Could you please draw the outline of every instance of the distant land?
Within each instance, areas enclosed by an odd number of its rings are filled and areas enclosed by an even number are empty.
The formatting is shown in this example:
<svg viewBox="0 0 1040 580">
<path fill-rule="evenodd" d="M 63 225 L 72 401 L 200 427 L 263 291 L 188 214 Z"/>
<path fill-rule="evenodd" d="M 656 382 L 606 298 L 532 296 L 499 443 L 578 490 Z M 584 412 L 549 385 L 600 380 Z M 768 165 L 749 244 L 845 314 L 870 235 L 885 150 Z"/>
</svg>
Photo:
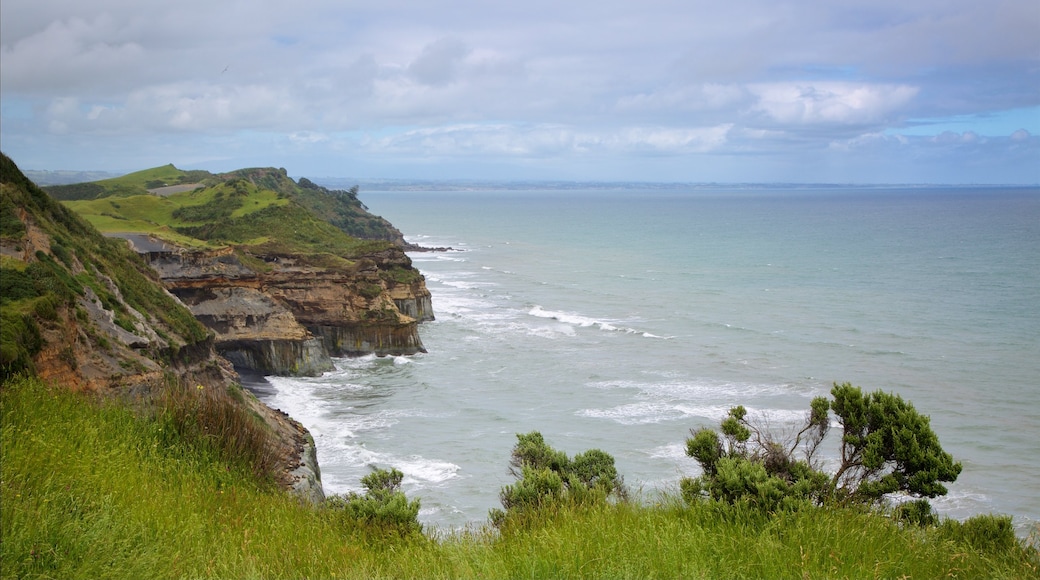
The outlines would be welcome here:
<svg viewBox="0 0 1040 580">
<path fill-rule="evenodd" d="M 435 180 L 425 179 L 335 177 L 309 177 L 313 182 L 331 189 L 348 189 L 356 184 L 363 191 L 524 191 L 555 190 L 602 190 L 606 191 L 702 189 L 706 190 L 817 189 L 940 188 L 966 188 L 987 187 L 1010 188 L 1034 188 L 1040 185 L 984 184 L 904 184 L 802 183 L 790 182 L 756 183 L 683 182 L 603 181 L 530 180 L 446 179 Z M 125 173 L 100 171 L 54 170 L 24 170 L 24 174 L 39 186 L 76 184 L 120 177 Z"/>
<path fill-rule="evenodd" d="M 321 177 L 310 179 L 315 183 L 331 189 L 342 189 L 357 185 L 362 192 L 367 191 L 516 191 L 591 190 L 614 191 L 637 190 L 643 191 L 652 190 L 668 191 L 681 190 L 767 190 L 786 189 L 809 190 L 844 189 L 931 189 L 976 188 L 982 187 L 1030 189 L 1040 185 L 986 184 L 872 184 L 830 183 L 734 183 L 700 182 L 583 181 L 547 180 L 468 180 L 464 179 L 440 180 Z"/>
<path fill-rule="evenodd" d="M 117 173 L 102 171 L 51 170 L 24 170 L 23 174 L 39 186 L 54 185 L 65 185 L 97 181 L 117 177 L 124 175 L 123 173 Z"/>
</svg>

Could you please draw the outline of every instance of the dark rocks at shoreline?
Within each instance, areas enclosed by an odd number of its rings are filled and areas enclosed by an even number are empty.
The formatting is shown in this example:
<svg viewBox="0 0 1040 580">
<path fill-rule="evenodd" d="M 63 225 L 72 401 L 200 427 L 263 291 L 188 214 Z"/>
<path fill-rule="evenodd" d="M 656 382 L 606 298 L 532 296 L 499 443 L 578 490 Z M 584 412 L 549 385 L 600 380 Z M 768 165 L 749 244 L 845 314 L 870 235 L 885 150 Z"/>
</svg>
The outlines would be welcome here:
<svg viewBox="0 0 1040 580">
<path fill-rule="evenodd" d="M 451 247 L 426 247 L 413 244 L 407 244 L 402 248 L 407 252 L 445 252 L 464 251 L 462 250 L 457 250 Z"/>
</svg>

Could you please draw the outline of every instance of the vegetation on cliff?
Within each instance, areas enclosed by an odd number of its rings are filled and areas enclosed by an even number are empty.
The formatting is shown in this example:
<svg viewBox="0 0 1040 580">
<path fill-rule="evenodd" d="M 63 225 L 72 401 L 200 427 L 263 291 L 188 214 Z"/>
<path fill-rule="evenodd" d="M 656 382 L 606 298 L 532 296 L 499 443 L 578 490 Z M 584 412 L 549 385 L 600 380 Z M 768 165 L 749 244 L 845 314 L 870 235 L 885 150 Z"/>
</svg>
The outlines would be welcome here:
<svg viewBox="0 0 1040 580">
<path fill-rule="evenodd" d="M 7 156 L 0 154 L 0 286 L 0 312 L 3 318 L 3 340 L 0 344 L 0 373 L 6 375 L 33 368 L 33 359 L 46 344 L 40 335 L 48 331 L 61 335 L 62 359 L 71 367 L 77 366 L 77 353 L 90 343 L 117 359 L 116 364 L 127 366 L 141 365 L 143 358 L 162 360 L 184 348 L 208 340 L 208 331 L 170 295 L 163 290 L 154 271 L 120 241 L 108 239 L 30 182 Z M 104 332 L 108 319 L 127 334 Z M 144 349 L 129 346 L 147 344 Z"/>
<path fill-rule="evenodd" d="M 215 334 L 216 348 L 237 366 L 270 374 L 316 374 L 333 368 L 329 357 L 362 354 L 411 354 L 424 350 L 415 325 L 433 317 L 423 278 L 405 253 L 404 236 L 383 218 L 372 215 L 358 199 L 356 187 L 346 191 L 332 191 L 305 179 L 291 180 L 284 169 L 252 168 L 217 174 L 199 171 L 186 172 L 169 165 L 85 185 L 55 186 L 47 190 L 107 235 L 127 238 L 161 274 L 163 282 Z"/>
<path fill-rule="evenodd" d="M 402 250 L 405 244 L 402 234 L 383 218 L 371 214 L 358 199 L 356 187 L 346 191 L 329 190 L 303 178 L 297 183 L 288 177 L 284 169 L 264 168 L 244 169 L 222 174 L 195 171 L 186 172 L 169 165 L 90 184 L 51 187 L 46 189 L 105 234 L 143 234 L 192 251 L 215 251 L 232 248 L 241 264 L 258 273 L 269 272 L 281 259 L 289 258 L 294 266 L 326 271 L 354 272 L 374 267 L 385 286 L 418 284 L 423 279 Z"/>
</svg>

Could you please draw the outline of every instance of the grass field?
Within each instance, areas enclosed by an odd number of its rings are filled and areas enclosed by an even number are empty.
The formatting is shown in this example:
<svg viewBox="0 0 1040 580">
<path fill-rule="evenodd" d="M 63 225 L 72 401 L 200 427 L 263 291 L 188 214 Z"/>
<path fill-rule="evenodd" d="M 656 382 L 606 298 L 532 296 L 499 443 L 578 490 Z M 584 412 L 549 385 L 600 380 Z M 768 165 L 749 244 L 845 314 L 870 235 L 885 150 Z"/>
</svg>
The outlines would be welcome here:
<svg viewBox="0 0 1040 580">
<path fill-rule="evenodd" d="M 0 387 L 0 533 L 0 576 L 7 578 L 766 578 L 1037 578 L 1037 553 L 1018 544 L 999 545 L 956 531 L 961 527 L 903 528 L 885 516 L 858 510 L 814 509 L 775 514 L 721 504 L 685 505 L 674 499 L 546 510 L 500 532 L 484 527 L 456 533 L 434 531 L 402 537 L 352 521 L 341 511 L 302 504 L 255 477 L 245 466 L 224 460 L 209 446 L 175 436 L 161 419 L 140 418 L 120 406 L 100 403 L 21 377 Z"/>
<path fill-rule="evenodd" d="M 102 233 L 132 233 L 149 234 L 183 247 L 194 248 L 214 248 L 232 245 L 264 253 L 339 256 L 338 267 L 347 267 L 352 256 L 380 250 L 387 246 L 386 242 L 356 239 L 278 192 L 258 187 L 242 178 L 163 197 L 148 194 L 62 202 L 83 217 Z"/>
</svg>

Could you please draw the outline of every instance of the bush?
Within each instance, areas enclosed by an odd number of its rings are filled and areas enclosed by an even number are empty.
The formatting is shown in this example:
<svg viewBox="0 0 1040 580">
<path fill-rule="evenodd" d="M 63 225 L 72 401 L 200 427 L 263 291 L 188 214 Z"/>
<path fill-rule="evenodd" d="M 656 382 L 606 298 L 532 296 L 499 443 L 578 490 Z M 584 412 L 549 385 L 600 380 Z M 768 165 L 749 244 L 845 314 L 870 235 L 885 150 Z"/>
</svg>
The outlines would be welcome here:
<svg viewBox="0 0 1040 580">
<path fill-rule="evenodd" d="M 377 531 L 388 532 L 402 536 L 421 533 L 422 527 L 418 520 L 420 500 L 409 501 L 400 488 L 404 475 L 397 469 L 376 469 L 360 480 L 366 491 L 363 495 L 352 492 L 345 496 L 332 496 L 326 500 L 326 508 L 334 510 L 340 510 L 351 519 Z"/>
<path fill-rule="evenodd" d="M 25 234 L 26 230 L 25 226 L 18 215 L 17 208 L 11 197 L 4 189 L 0 189 L 0 239 L 18 240 Z"/>
<path fill-rule="evenodd" d="M 937 519 L 929 501 L 923 498 L 903 503 L 896 507 L 893 513 L 894 518 L 905 523 L 921 527 L 926 527 L 934 525 Z"/>
<path fill-rule="evenodd" d="M 39 328 L 33 317 L 26 314 L 21 314 L 13 309 L 0 307 L 0 381 L 5 381 L 9 378 L 24 372 L 35 372 L 33 358 L 42 348 L 43 344 Z"/>
<path fill-rule="evenodd" d="M 499 496 L 504 510 L 494 509 L 490 512 L 490 519 L 495 526 L 502 527 L 511 516 L 556 505 L 586 505 L 604 502 L 610 497 L 627 499 L 627 491 L 614 465 L 614 457 L 600 450 L 594 449 L 576 455 L 572 461 L 565 453 L 548 446 L 539 432 L 517 434 L 518 442 L 511 453 L 510 472 L 519 479 L 516 483 L 503 487 Z"/>
</svg>

